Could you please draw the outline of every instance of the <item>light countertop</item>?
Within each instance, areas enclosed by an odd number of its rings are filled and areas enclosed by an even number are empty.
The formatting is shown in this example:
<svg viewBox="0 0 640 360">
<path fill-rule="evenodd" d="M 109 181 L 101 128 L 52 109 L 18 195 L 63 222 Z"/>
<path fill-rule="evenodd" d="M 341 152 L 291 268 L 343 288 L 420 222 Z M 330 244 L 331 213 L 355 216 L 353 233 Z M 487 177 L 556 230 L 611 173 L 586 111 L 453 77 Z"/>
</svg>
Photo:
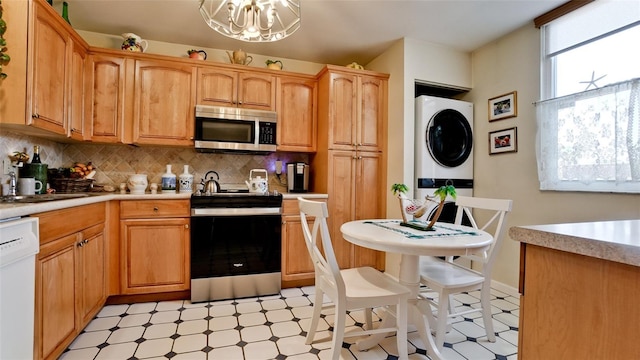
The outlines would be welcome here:
<svg viewBox="0 0 640 360">
<path fill-rule="evenodd" d="M 57 210 L 72 207 L 113 200 L 151 200 L 156 199 L 165 200 L 190 199 L 192 193 L 184 193 L 166 194 L 160 193 L 156 194 L 146 193 L 144 195 L 122 194 L 118 192 L 112 193 L 88 193 L 90 196 L 80 198 L 50 201 L 37 203 L 0 203 L 0 220 L 17 217 L 31 215 L 31 214 Z M 282 193 L 284 199 L 295 199 L 299 196 L 307 198 L 327 198 L 328 194 L 310 193 Z"/>
<path fill-rule="evenodd" d="M 621 220 L 617 221 L 610 221 L 575 223 L 539 225 L 510 227 L 509 234 L 512 239 L 525 243 L 573 253 L 636 266 L 640 266 L 640 220 Z"/>
</svg>

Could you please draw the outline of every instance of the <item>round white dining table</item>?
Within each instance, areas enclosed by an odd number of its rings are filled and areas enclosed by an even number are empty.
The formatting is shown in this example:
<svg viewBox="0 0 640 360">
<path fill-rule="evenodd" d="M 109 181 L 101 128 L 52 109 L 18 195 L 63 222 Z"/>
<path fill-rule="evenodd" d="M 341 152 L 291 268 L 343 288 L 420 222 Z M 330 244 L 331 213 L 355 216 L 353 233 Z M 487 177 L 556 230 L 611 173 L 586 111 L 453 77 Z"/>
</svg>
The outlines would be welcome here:
<svg viewBox="0 0 640 360">
<path fill-rule="evenodd" d="M 466 226 L 444 223 L 437 223 L 434 227 L 435 231 L 416 230 L 405 226 L 400 226 L 401 220 L 385 219 L 372 219 L 370 220 L 358 220 L 345 223 L 340 227 L 343 237 L 349 242 L 359 246 L 376 250 L 401 254 L 400 270 L 398 280 L 412 291 L 412 299 L 409 305 L 408 319 L 416 326 L 421 338 L 427 347 L 428 355 L 433 359 L 443 359 L 442 355 L 435 344 L 430 328 L 428 319 L 432 319 L 430 307 L 419 300 L 418 294 L 420 285 L 419 256 L 449 256 L 477 254 L 487 250 L 493 241 L 492 235 L 484 231 Z M 376 344 L 385 336 L 381 334 L 377 336 L 372 336 L 357 345 L 364 350 Z M 383 322 L 395 321 L 388 316 L 383 318 Z"/>
</svg>

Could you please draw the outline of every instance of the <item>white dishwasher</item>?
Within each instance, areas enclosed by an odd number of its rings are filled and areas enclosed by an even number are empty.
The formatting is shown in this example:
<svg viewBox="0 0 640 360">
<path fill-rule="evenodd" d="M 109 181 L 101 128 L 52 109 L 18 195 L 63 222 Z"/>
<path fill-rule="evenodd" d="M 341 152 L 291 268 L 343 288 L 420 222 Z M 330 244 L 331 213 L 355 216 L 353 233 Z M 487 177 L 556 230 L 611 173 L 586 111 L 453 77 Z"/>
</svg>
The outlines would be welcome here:
<svg viewBox="0 0 640 360">
<path fill-rule="evenodd" d="M 35 257 L 39 250 L 39 225 L 38 218 L 25 217 L 4 220 L 0 220 L 0 360 L 12 360 L 33 359 L 34 318 L 35 302 Z"/>
</svg>

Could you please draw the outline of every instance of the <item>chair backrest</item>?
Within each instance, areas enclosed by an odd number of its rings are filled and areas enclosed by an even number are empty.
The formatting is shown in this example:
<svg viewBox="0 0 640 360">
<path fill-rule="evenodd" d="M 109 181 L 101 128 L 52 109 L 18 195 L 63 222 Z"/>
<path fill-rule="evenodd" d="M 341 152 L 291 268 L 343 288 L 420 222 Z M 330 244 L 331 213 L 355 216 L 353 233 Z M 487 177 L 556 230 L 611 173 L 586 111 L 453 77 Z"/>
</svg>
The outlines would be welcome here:
<svg viewBox="0 0 640 360">
<path fill-rule="evenodd" d="M 315 274 L 316 286 L 321 286 L 324 292 L 332 298 L 342 297 L 346 296 L 345 287 L 335 255 L 330 237 L 327 223 L 328 213 L 326 202 L 311 201 L 298 197 L 302 228 L 307 248 L 314 266 Z M 309 225 L 310 218 L 314 218 L 312 226 Z M 320 248 L 321 243 L 322 251 Z"/>
<path fill-rule="evenodd" d="M 504 199 L 496 199 L 475 197 L 457 196 L 456 200 L 457 210 L 455 224 L 461 224 L 463 218 L 463 214 L 466 214 L 473 227 L 481 230 L 488 231 L 491 226 L 494 230 L 493 235 L 494 240 L 489 249 L 482 254 L 465 256 L 473 261 L 480 261 L 483 265 L 482 272 L 486 275 L 490 273 L 494 260 L 501 245 L 506 227 L 506 219 L 508 214 L 512 208 L 512 200 Z M 481 214 L 490 216 L 489 220 L 481 226 L 477 224 L 476 217 Z"/>
</svg>

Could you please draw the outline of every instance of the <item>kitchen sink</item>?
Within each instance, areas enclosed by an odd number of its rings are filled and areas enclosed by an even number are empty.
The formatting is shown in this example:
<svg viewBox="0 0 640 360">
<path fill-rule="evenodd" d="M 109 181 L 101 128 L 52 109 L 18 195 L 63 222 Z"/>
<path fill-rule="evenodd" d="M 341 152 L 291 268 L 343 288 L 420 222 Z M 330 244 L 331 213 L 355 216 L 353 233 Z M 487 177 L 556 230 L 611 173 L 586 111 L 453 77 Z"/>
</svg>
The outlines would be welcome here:
<svg viewBox="0 0 640 360">
<path fill-rule="evenodd" d="M 52 201 L 79 198 L 87 197 L 90 195 L 83 193 L 75 193 L 71 194 L 50 194 L 34 195 L 0 196 L 0 203 L 36 203 Z"/>
</svg>

